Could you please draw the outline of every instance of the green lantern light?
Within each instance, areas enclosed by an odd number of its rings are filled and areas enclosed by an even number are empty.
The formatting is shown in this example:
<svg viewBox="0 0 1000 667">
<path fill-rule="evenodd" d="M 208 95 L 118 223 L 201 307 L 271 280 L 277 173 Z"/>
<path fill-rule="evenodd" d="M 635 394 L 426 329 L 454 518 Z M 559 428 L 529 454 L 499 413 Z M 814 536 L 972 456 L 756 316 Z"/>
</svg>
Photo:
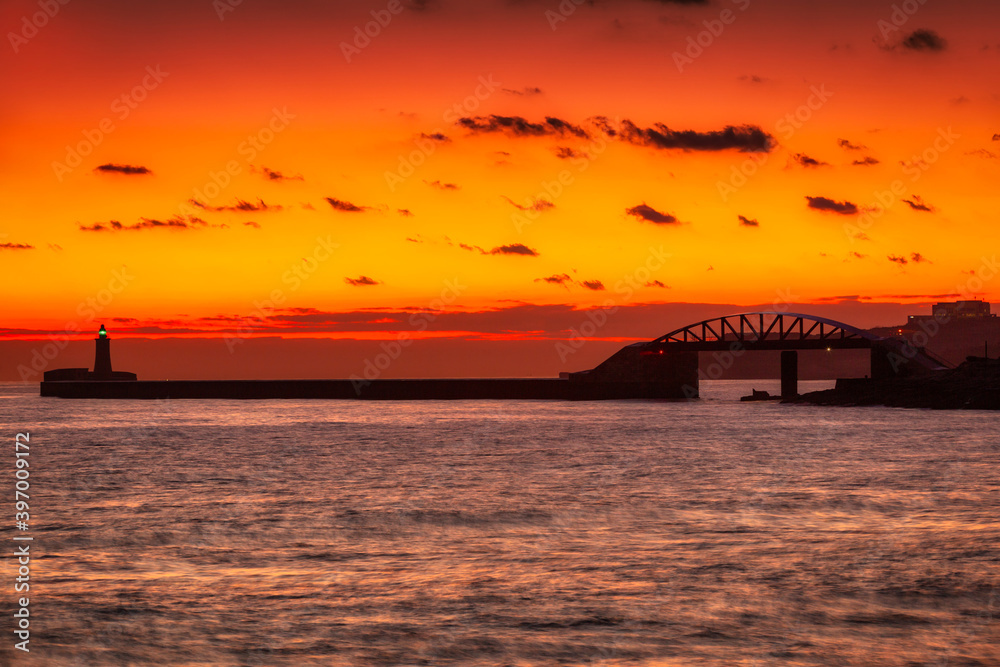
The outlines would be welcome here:
<svg viewBox="0 0 1000 667">
<path fill-rule="evenodd" d="M 102 324 L 99 331 L 99 337 L 103 339 L 107 337 L 107 332 L 104 325 Z"/>
</svg>

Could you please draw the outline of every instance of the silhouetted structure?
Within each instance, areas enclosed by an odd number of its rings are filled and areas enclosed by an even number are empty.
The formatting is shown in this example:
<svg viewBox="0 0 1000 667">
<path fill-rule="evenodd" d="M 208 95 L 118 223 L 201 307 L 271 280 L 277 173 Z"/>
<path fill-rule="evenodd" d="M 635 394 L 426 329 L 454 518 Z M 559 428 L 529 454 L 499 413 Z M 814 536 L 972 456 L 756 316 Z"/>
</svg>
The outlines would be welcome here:
<svg viewBox="0 0 1000 667">
<path fill-rule="evenodd" d="M 996 314 L 991 314 L 991 306 L 988 302 L 977 300 L 962 300 L 953 302 L 940 302 L 933 305 L 931 315 L 909 315 L 906 329 L 914 329 L 921 324 L 934 320 L 940 323 L 956 321 L 978 320 L 996 318 Z"/>
<path fill-rule="evenodd" d="M 629 344 L 592 370 L 560 374 L 560 378 L 538 379 L 442 379 L 183 381 L 104 382 L 108 380 L 135 380 L 135 374 L 114 372 L 111 367 L 110 344 L 103 326 L 98 336 L 94 373 L 81 368 L 47 372 L 39 390 L 42 395 L 70 398 L 236 398 L 249 399 L 302 398 L 402 400 L 439 399 L 557 399 L 580 400 L 697 398 L 699 394 L 699 352 L 725 352 L 734 358 L 744 352 L 756 350 L 782 351 L 781 362 L 782 397 L 789 400 L 797 395 L 798 350 L 870 349 L 872 379 L 898 378 L 943 370 L 947 367 L 921 349 L 900 338 L 884 338 L 840 322 L 814 316 L 790 313 L 756 312 L 726 316 L 689 325 L 651 341 Z"/>
<path fill-rule="evenodd" d="M 94 368 L 92 372 L 85 368 L 58 369 L 45 372 L 43 382 L 76 382 L 137 381 L 136 374 L 128 372 L 115 372 L 112 368 L 110 349 L 110 340 L 104 325 L 102 324 L 95 340 L 95 355 Z"/>
</svg>

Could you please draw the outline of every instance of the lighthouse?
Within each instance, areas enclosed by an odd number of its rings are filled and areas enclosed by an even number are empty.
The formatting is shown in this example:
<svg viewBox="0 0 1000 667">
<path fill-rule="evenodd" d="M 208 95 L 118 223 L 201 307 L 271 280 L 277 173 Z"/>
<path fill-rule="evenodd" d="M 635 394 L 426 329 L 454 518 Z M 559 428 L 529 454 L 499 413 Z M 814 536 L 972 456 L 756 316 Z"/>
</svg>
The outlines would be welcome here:
<svg viewBox="0 0 1000 667">
<path fill-rule="evenodd" d="M 86 368 L 64 368 L 44 372 L 43 385 L 48 382 L 123 381 L 137 381 L 136 373 L 117 371 L 113 371 L 110 353 L 110 340 L 106 329 L 102 323 L 95 342 L 95 359 L 93 372 Z"/>
<path fill-rule="evenodd" d="M 93 375 L 95 380 L 111 379 L 113 374 L 110 351 L 110 340 L 104 325 L 101 324 L 98 336 L 95 340 L 96 348 Z"/>
</svg>

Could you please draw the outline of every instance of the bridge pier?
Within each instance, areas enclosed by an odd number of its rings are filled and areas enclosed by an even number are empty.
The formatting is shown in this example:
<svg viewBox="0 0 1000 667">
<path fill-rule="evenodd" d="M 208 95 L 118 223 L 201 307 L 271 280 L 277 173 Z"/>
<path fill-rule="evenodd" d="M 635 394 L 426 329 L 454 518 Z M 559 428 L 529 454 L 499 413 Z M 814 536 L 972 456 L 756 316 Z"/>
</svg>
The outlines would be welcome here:
<svg viewBox="0 0 1000 667">
<path fill-rule="evenodd" d="M 797 385 L 798 359 L 798 352 L 786 350 L 781 352 L 781 396 L 785 399 L 790 399 L 798 396 Z"/>
</svg>

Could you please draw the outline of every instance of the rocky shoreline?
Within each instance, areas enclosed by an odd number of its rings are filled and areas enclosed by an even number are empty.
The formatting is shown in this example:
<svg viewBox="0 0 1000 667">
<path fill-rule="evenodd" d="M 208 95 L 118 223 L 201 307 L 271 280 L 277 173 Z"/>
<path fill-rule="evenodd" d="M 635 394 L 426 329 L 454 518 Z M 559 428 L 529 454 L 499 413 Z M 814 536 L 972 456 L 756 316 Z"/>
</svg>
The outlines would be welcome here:
<svg viewBox="0 0 1000 667">
<path fill-rule="evenodd" d="M 822 405 L 859 406 L 881 406 L 914 408 L 1000 410 L 1000 359 L 991 359 L 971 357 L 957 368 L 917 377 L 880 380 L 860 379 L 838 380 L 836 388 L 800 395 L 792 402 Z"/>
</svg>

